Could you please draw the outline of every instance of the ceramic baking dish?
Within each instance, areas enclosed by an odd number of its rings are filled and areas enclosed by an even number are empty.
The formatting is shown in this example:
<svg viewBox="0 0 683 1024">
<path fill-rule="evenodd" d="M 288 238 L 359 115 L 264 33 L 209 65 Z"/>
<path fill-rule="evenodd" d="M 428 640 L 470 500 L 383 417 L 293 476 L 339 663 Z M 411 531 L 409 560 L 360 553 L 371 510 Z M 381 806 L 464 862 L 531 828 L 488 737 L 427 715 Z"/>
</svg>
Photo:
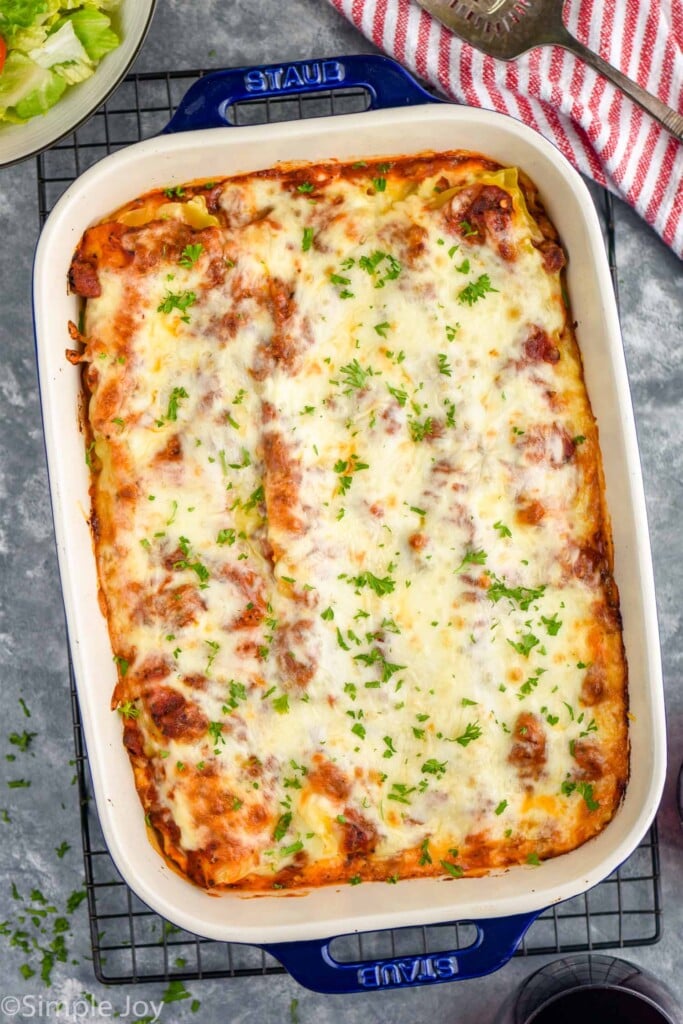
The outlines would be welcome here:
<svg viewBox="0 0 683 1024">
<path fill-rule="evenodd" d="M 35 328 L 53 513 L 70 643 L 97 805 L 106 842 L 124 879 L 146 904 L 177 925 L 208 938 L 261 945 L 278 957 L 299 981 L 321 991 L 349 991 L 437 982 L 487 973 L 507 961 L 528 925 L 542 909 L 580 893 L 609 875 L 635 848 L 650 825 L 660 800 L 665 770 L 665 728 L 654 589 L 638 449 L 616 307 L 598 219 L 584 182 L 552 145 L 518 121 L 494 113 L 437 102 L 387 58 L 348 58 L 216 73 L 193 85 L 165 133 L 108 157 L 81 176 L 55 206 L 38 245 L 34 273 Z M 622 806 L 606 830 L 580 848 L 536 867 L 518 866 L 494 876 L 457 880 L 427 879 L 324 888 L 299 896 L 208 896 L 174 873 L 150 845 L 117 715 L 109 711 L 115 672 L 106 624 L 98 605 L 96 572 L 89 526 L 89 477 L 79 420 L 80 372 L 65 359 L 68 319 L 78 321 L 78 298 L 67 293 L 66 282 L 70 258 L 84 230 L 125 202 L 150 189 L 190 180 L 266 168 L 278 161 L 360 158 L 452 148 L 475 149 L 505 164 L 519 165 L 532 177 L 569 253 L 568 284 L 588 389 L 600 431 L 615 550 L 615 575 L 621 594 L 625 645 L 630 669 L 631 777 Z M 478 939 L 465 950 L 357 964 L 339 964 L 329 955 L 329 937 L 355 932 L 452 921 L 475 921 Z M 238 128 L 225 125 L 233 100 L 345 87 L 364 84 L 373 109 L 357 114 Z"/>
</svg>

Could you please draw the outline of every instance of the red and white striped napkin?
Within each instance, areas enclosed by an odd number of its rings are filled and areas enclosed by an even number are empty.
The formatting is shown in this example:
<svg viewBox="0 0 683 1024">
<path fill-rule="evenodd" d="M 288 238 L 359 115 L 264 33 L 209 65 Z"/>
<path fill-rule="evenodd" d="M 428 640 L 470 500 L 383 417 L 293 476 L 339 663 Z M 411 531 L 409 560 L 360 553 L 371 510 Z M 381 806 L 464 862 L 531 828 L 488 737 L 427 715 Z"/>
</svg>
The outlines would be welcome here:
<svg viewBox="0 0 683 1024">
<path fill-rule="evenodd" d="M 581 61 L 560 47 L 540 47 L 510 63 L 484 56 L 449 31 L 411 0 L 328 0 L 378 46 L 436 88 L 460 102 L 509 113 L 541 132 L 580 170 L 631 204 L 679 256 L 683 258 L 683 146 L 644 111 Z M 577 38 L 671 107 L 683 113 L 683 0 L 566 0 L 565 24 Z"/>
</svg>

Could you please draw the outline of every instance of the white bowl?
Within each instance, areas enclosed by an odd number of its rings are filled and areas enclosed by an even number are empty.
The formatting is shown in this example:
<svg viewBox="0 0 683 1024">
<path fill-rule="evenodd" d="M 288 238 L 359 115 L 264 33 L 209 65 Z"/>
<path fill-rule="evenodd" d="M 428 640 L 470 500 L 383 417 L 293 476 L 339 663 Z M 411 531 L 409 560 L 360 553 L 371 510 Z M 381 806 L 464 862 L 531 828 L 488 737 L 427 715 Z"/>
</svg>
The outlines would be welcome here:
<svg viewBox="0 0 683 1024">
<path fill-rule="evenodd" d="M 42 152 L 73 131 L 92 115 L 114 90 L 128 71 L 144 41 L 151 22 L 156 0 L 122 0 L 120 7 L 112 13 L 113 26 L 122 41 L 117 48 L 104 56 L 91 77 L 83 82 L 68 88 L 60 99 L 46 114 L 37 116 L 23 124 L 0 124 L 0 167 L 7 166 Z"/>
</svg>

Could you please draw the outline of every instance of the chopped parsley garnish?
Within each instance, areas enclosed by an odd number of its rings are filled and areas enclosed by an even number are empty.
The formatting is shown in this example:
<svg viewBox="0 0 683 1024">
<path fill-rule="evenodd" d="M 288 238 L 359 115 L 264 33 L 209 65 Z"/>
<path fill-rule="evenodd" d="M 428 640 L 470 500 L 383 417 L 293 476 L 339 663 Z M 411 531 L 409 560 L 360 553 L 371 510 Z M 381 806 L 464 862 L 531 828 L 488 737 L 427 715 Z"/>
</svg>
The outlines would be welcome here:
<svg viewBox="0 0 683 1024">
<path fill-rule="evenodd" d="M 457 333 L 460 329 L 461 326 L 458 322 L 454 325 L 446 325 L 445 330 L 448 342 L 452 342 L 454 340 Z"/>
<path fill-rule="evenodd" d="M 433 419 L 428 417 L 422 422 L 412 417 L 409 421 L 409 427 L 411 439 L 415 442 L 420 442 L 431 436 L 433 431 Z"/>
<path fill-rule="evenodd" d="M 273 701 L 273 709 L 279 714 L 285 714 L 290 712 L 288 694 L 282 694 Z"/>
<path fill-rule="evenodd" d="M 382 337 L 386 337 L 386 332 L 389 330 L 391 325 L 386 321 L 379 324 L 373 326 L 376 333 Z"/>
<path fill-rule="evenodd" d="M 466 257 L 460 265 L 455 267 L 456 271 L 464 274 L 469 273 L 470 269 L 470 260 Z"/>
<path fill-rule="evenodd" d="M 205 643 L 210 649 L 210 650 L 205 671 L 206 675 L 209 675 L 213 663 L 220 649 L 220 644 L 216 641 L 206 640 Z"/>
<path fill-rule="evenodd" d="M 419 865 L 422 866 L 432 863 L 432 859 L 429 850 L 429 837 L 425 837 L 420 847 L 421 854 L 420 856 Z"/>
<path fill-rule="evenodd" d="M 392 738 L 388 736 L 382 737 L 386 748 L 383 753 L 383 758 L 390 758 L 394 756 L 397 752 L 394 746 Z"/>
<path fill-rule="evenodd" d="M 380 597 L 393 592 L 395 588 L 395 581 L 389 577 L 379 578 L 367 570 L 358 576 L 350 578 L 349 581 L 359 588 L 368 586 Z"/>
<path fill-rule="evenodd" d="M 352 362 L 340 368 L 342 376 L 342 382 L 345 386 L 344 394 L 349 394 L 354 390 L 359 390 L 364 386 L 368 377 L 375 375 L 371 367 L 364 370 L 356 358 Z"/>
<path fill-rule="evenodd" d="M 532 693 L 537 686 L 539 681 L 539 674 L 528 678 L 522 685 L 517 695 L 518 699 L 521 700 Z"/>
<path fill-rule="evenodd" d="M 174 569 L 179 570 L 189 569 L 195 572 L 202 584 L 206 583 L 210 576 L 209 570 L 197 559 L 191 562 L 191 548 L 190 541 L 185 537 L 179 537 L 179 545 L 182 552 L 185 557 L 173 563 Z"/>
<path fill-rule="evenodd" d="M 541 621 L 546 627 L 548 635 L 554 636 L 557 635 L 562 625 L 561 621 L 557 619 L 557 613 L 554 613 L 552 617 L 541 616 Z"/>
<path fill-rule="evenodd" d="M 481 549 L 476 550 L 470 550 L 466 552 L 461 562 L 455 570 L 456 574 L 468 565 L 482 565 L 486 563 L 487 553 Z"/>
<path fill-rule="evenodd" d="M 447 762 L 439 762 L 434 758 L 430 758 L 422 765 L 421 770 L 422 773 L 435 775 L 438 779 L 442 778 L 446 771 L 447 767 Z"/>
<path fill-rule="evenodd" d="M 546 588 L 544 584 L 536 588 L 529 588 L 521 586 L 512 588 L 507 586 L 505 578 L 501 579 L 492 574 L 489 574 L 491 582 L 487 590 L 487 595 L 495 604 L 502 598 L 507 598 L 517 603 L 522 610 L 528 610 L 532 602 L 541 598 Z"/>
<path fill-rule="evenodd" d="M 350 278 L 335 273 L 331 273 L 329 278 L 331 283 L 341 288 L 338 294 L 341 299 L 353 298 L 355 294 L 346 287 L 351 283 Z"/>
<path fill-rule="evenodd" d="M 182 186 L 178 185 L 178 186 L 164 188 L 163 191 L 164 196 L 170 199 L 177 198 L 181 198 L 185 195 L 185 191 Z"/>
<path fill-rule="evenodd" d="M 488 274 L 482 274 L 473 282 L 471 282 L 460 291 L 457 297 L 459 303 L 471 306 L 488 293 L 493 292 L 498 292 L 498 290 L 492 286 Z"/>
<path fill-rule="evenodd" d="M 137 719 L 140 714 L 140 709 L 131 701 L 127 701 L 119 705 L 117 709 L 120 715 L 124 718 L 133 719 Z"/>
<path fill-rule="evenodd" d="M 303 840 L 297 840 L 297 841 L 288 846 L 280 848 L 280 854 L 283 856 L 289 856 L 295 854 L 303 849 Z"/>
<path fill-rule="evenodd" d="M 252 493 L 247 501 L 243 506 L 246 511 L 249 511 L 255 508 L 257 504 L 263 503 L 265 500 L 264 486 L 260 484 Z"/>
<path fill-rule="evenodd" d="M 189 244 L 185 246 L 178 261 L 179 265 L 188 269 L 192 267 L 199 259 L 203 250 L 203 246 L 200 242 L 195 244 Z"/>
<path fill-rule="evenodd" d="M 251 466 L 251 458 L 247 449 L 243 448 L 241 450 L 241 461 L 237 463 L 227 463 L 227 468 L 238 470 Z M 222 449 L 219 454 L 221 457 L 221 461 L 225 464 L 226 456 L 225 458 L 225 453 Z"/>
<path fill-rule="evenodd" d="M 401 783 L 393 783 L 391 791 L 388 795 L 388 799 L 408 805 L 412 802 L 408 798 L 411 793 L 415 792 L 416 787 L 409 787 L 405 784 Z"/>
<path fill-rule="evenodd" d="M 448 376 L 452 376 L 452 369 L 448 361 L 448 356 L 444 353 L 439 353 L 437 357 L 438 363 L 438 369 L 440 374 Z"/>
<path fill-rule="evenodd" d="M 464 733 L 456 738 L 456 742 L 462 746 L 465 747 L 471 742 L 479 738 L 482 734 L 482 730 L 477 721 L 473 723 L 469 723 L 466 728 Z"/>
<path fill-rule="evenodd" d="M 308 182 L 303 182 L 297 186 L 297 191 L 306 194 L 314 192 L 315 186 Z"/>
<path fill-rule="evenodd" d="M 478 229 L 474 227 L 466 220 L 462 220 L 459 225 L 463 233 L 464 237 L 469 237 L 478 234 Z"/>
<path fill-rule="evenodd" d="M 372 183 L 374 187 L 376 192 L 384 192 L 386 189 L 386 185 L 387 183 L 385 177 L 379 177 L 375 178 L 372 178 Z"/>
<path fill-rule="evenodd" d="M 242 683 L 235 680 L 230 680 L 228 685 L 229 695 L 222 707 L 223 714 L 228 714 L 233 710 L 237 708 L 240 701 L 246 701 L 247 697 L 247 693 L 246 686 Z"/>
<path fill-rule="evenodd" d="M 291 824 L 292 818 L 292 812 L 287 812 L 280 816 L 275 826 L 273 834 L 273 839 L 277 842 L 284 838 Z"/>
<path fill-rule="evenodd" d="M 307 227 L 303 229 L 302 244 L 302 251 L 306 252 L 310 250 L 312 246 L 313 242 L 314 235 L 314 231 L 312 227 Z"/>
<path fill-rule="evenodd" d="M 220 742 L 225 745 L 225 738 L 222 734 L 223 726 L 221 722 L 209 722 L 208 727 L 208 732 L 211 738 L 212 743 L 216 748 Z"/>
<path fill-rule="evenodd" d="M 335 473 L 339 474 L 339 493 L 343 495 L 347 493 L 352 483 L 353 478 L 351 474 L 369 468 L 369 464 L 360 462 L 357 455 L 352 455 L 348 461 L 344 460 L 339 460 L 335 463 L 334 468 Z"/>
<path fill-rule="evenodd" d="M 217 536 L 217 544 L 222 545 L 228 544 L 231 547 L 236 541 L 236 531 L 232 528 L 226 528 L 220 530 Z"/>
<path fill-rule="evenodd" d="M 401 407 L 404 407 L 406 404 L 408 396 L 406 391 L 402 388 L 397 388 L 390 386 L 392 385 L 387 384 L 387 387 L 390 393 L 398 402 Z"/>
<path fill-rule="evenodd" d="M 365 727 L 359 722 L 357 722 L 352 726 L 351 731 L 361 739 L 365 739 L 366 733 Z"/>
<path fill-rule="evenodd" d="M 168 314 L 177 309 L 183 314 L 180 319 L 186 323 L 190 323 L 190 318 L 187 313 L 187 309 L 194 305 L 197 300 L 195 292 L 188 290 L 178 293 L 167 292 L 164 299 L 157 308 L 157 312 Z"/>
<path fill-rule="evenodd" d="M 533 852 L 528 855 L 526 859 L 526 863 L 533 866 L 540 866 L 541 862 L 539 857 L 537 853 Z"/>
<path fill-rule="evenodd" d="M 528 658 L 532 649 L 540 643 L 539 639 L 533 634 L 529 633 L 522 636 L 521 640 L 517 642 L 508 639 L 508 643 L 516 652 L 525 657 Z"/>
<path fill-rule="evenodd" d="M 396 672 L 406 668 L 406 665 L 402 665 L 388 662 L 384 657 L 380 650 L 376 648 L 370 654 L 362 653 L 354 656 L 354 660 L 359 661 L 368 666 L 380 662 L 382 669 L 382 682 L 388 682 Z"/>
<path fill-rule="evenodd" d="M 387 281 L 394 280 L 398 277 L 402 269 L 401 263 L 392 255 L 377 249 L 369 256 L 361 256 L 358 261 L 358 266 L 370 275 L 374 277 L 382 264 L 386 263 L 382 268 L 384 275 L 375 281 L 374 288 L 383 288 Z"/>
<path fill-rule="evenodd" d="M 495 523 L 493 528 L 498 532 L 501 538 L 506 537 L 511 537 L 512 535 L 510 529 L 504 524 L 500 520 Z"/>
<path fill-rule="evenodd" d="M 508 806 L 508 800 L 502 800 L 498 805 L 495 810 L 495 815 L 500 816 Z"/>
<path fill-rule="evenodd" d="M 460 866 L 449 861 L 442 859 L 440 863 L 444 870 L 453 877 L 458 878 L 464 874 L 464 869 Z"/>
<path fill-rule="evenodd" d="M 589 811 L 593 812 L 600 807 L 599 801 L 596 801 L 593 796 L 593 788 L 592 784 L 585 782 L 575 782 L 565 779 L 561 785 L 561 790 L 564 795 L 570 795 L 575 791 L 582 796 L 587 806 Z"/>
<path fill-rule="evenodd" d="M 168 409 L 166 415 L 166 419 L 169 421 L 177 421 L 177 416 L 180 400 L 189 398 L 189 394 L 184 387 L 174 387 L 169 398 Z"/>
<path fill-rule="evenodd" d="M 321 618 L 326 621 L 330 621 L 334 619 L 334 612 L 331 606 L 330 606 L 321 613 Z"/>
</svg>

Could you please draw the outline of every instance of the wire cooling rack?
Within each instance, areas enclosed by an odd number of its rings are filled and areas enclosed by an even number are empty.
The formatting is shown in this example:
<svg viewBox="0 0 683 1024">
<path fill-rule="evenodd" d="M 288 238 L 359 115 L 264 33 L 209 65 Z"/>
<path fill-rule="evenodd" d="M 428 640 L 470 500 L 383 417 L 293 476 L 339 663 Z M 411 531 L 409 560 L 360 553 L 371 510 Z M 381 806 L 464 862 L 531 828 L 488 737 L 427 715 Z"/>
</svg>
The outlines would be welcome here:
<svg viewBox="0 0 683 1024">
<path fill-rule="evenodd" d="M 251 946 L 207 940 L 176 928 L 144 905 L 122 880 L 107 850 L 97 817 L 74 680 L 71 672 L 71 694 L 86 885 L 95 974 L 101 982 L 112 984 L 279 974 L 285 971 L 272 957 Z M 642 843 L 614 874 L 586 893 L 545 911 L 528 931 L 516 955 L 555 954 L 656 944 L 661 936 L 660 868 L 656 822 Z M 37 158 L 39 205 L 41 224 L 63 191 L 83 171 L 109 153 L 159 132 L 169 120 L 182 96 L 202 71 L 131 75 L 83 128 Z M 467 947 L 475 938 L 474 926 L 465 922 L 345 936 L 335 940 L 330 950 L 337 960 L 349 961 L 440 952 Z M 367 110 L 369 98 L 364 88 L 356 87 L 309 95 L 243 101 L 228 109 L 233 124 L 256 124 Z M 593 193 L 601 219 L 615 291 L 617 287 L 615 227 L 610 193 L 596 188 Z"/>
</svg>

